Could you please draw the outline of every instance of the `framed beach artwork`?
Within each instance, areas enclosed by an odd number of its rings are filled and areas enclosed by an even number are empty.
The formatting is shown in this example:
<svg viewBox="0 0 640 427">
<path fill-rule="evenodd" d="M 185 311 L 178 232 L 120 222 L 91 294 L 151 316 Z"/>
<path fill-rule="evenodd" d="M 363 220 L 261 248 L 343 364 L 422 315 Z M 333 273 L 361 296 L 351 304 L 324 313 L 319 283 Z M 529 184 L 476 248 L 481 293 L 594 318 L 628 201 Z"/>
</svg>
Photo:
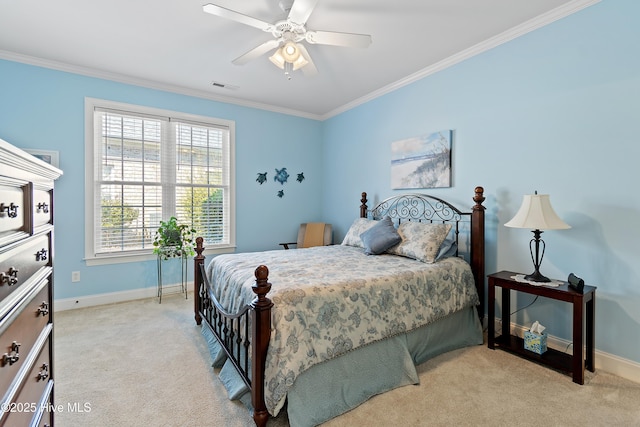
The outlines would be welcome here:
<svg viewBox="0 0 640 427">
<path fill-rule="evenodd" d="M 440 188 L 451 187 L 451 156 L 452 130 L 444 130 L 424 135 L 392 142 L 391 171 L 391 189 L 399 189 Z"/>
<path fill-rule="evenodd" d="M 25 149 L 26 152 L 43 161 L 55 167 L 59 167 L 59 153 L 56 151 L 41 150 L 29 149 Z"/>
</svg>

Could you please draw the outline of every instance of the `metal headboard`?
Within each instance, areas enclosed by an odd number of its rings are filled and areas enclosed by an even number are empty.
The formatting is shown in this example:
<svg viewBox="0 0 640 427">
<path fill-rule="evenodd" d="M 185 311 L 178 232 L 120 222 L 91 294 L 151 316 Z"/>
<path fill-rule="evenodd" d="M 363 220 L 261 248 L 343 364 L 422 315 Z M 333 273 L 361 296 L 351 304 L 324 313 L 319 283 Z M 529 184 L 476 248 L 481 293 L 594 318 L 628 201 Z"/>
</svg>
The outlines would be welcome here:
<svg viewBox="0 0 640 427">
<path fill-rule="evenodd" d="M 454 237 L 458 248 L 460 248 L 459 237 L 462 223 L 470 222 L 471 212 L 463 212 L 448 202 L 437 197 L 426 194 L 414 193 L 408 193 L 390 197 L 379 203 L 372 209 L 367 212 L 372 219 L 381 219 L 387 216 L 391 218 L 394 223 L 399 224 L 406 221 L 412 221 L 438 223 L 451 223 Z M 455 255 L 458 256 L 458 250 Z"/>
</svg>

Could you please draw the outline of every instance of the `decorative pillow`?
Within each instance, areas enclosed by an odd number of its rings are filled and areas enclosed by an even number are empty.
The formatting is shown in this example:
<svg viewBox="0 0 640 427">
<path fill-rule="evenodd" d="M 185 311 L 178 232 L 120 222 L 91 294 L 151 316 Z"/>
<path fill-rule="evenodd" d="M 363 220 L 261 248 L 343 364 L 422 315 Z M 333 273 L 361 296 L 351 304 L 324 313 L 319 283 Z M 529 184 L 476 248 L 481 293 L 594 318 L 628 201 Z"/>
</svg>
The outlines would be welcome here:
<svg viewBox="0 0 640 427">
<path fill-rule="evenodd" d="M 436 262 L 442 259 L 449 258 L 447 257 L 455 256 L 457 249 L 457 244 L 455 238 L 451 236 L 447 236 L 447 237 L 444 241 L 440 247 L 435 259 Z"/>
<path fill-rule="evenodd" d="M 387 216 L 372 227 L 360 235 L 360 237 L 364 245 L 366 255 L 375 255 L 383 253 L 388 249 L 396 245 L 402 241 L 402 239 L 395 228 L 391 218 Z"/>
<path fill-rule="evenodd" d="M 398 232 L 402 238 L 402 242 L 396 246 L 389 249 L 387 252 L 411 258 L 428 263 L 433 263 L 443 242 L 451 229 L 452 224 L 414 222 L 408 221 L 402 223 L 398 228 Z"/>
<path fill-rule="evenodd" d="M 344 245 L 359 247 L 364 248 L 364 245 L 360 237 L 361 234 L 366 231 L 370 228 L 376 225 L 377 221 L 371 219 L 363 218 L 357 218 L 352 224 L 345 237 L 342 243 Z"/>
</svg>

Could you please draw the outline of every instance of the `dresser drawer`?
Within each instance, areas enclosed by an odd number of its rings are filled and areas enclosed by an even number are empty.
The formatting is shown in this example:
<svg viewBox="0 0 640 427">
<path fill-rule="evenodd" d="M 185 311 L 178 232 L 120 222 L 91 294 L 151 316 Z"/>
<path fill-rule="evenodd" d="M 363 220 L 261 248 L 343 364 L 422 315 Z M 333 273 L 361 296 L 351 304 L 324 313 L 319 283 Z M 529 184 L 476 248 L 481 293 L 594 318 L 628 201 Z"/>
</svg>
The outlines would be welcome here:
<svg viewBox="0 0 640 427">
<path fill-rule="evenodd" d="M 63 172 L 5 141 L 0 138 L 0 427 L 11 426 L 53 426 L 55 411 L 52 405 L 54 397 L 54 382 L 52 378 L 53 348 L 53 286 L 54 184 Z M 35 145 L 45 141 L 34 141 Z"/>
<path fill-rule="evenodd" d="M 40 226 L 53 224 L 52 217 L 52 190 L 50 189 L 34 186 L 32 207 L 34 231 L 37 231 Z"/>
<path fill-rule="evenodd" d="M 23 365 L 27 356 L 32 350 L 39 336 L 51 318 L 49 291 L 49 283 L 47 279 L 38 285 L 19 306 L 14 308 L 0 324 L 0 361 L 0 390 L 6 390 Z"/>
<path fill-rule="evenodd" d="M 52 394 L 53 386 L 53 380 L 49 380 L 49 382 L 42 397 L 40 401 L 39 406 L 40 413 L 35 415 L 31 422 L 30 426 L 45 427 L 49 427 L 53 426 L 54 412 L 53 392 Z"/>
<path fill-rule="evenodd" d="M 36 425 L 38 427 L 51 427 L 53 424 L 53 416 L 52 412 L 48 411 L 43 413 L 39 421 Z"/>
<path fill-rule="evenodd" d="M 29 209 L 27 204 L 29 187 L 26 183 L 2 177 L 0 177 L 0 246 L 7 244 L 20 238 L 26 233 L 28 233 L 27 220 L 27 211 L 25 208 Z"/>
<path fill-rule="evenodd" d="M 0 252 L 0 300 L 7 298 L 10 294 L 14 292 L 42 267 L 50 265 L 51 245 L 50 238 L 50 234 L 44 234 L 30 238 L 23 243 L 8 250 Z M 5 311 L 0 308 L 0 316 Z"/>
<path fill-rule="evenodd" d="M 51 371 L 50 348 L 50 340 L 47 339 L 38 356 L 22 383 L 20 384 L 17 396 L 9 402 L 3 404 L 4 415 L 3 426 L 27 426 L 32 420 L 40 418 L 43 410 L 47 410 L 46 398 L 45 393 L 50 392 Z M 48 411 L 43 414 L 46 418 L 50 418 L 51 414 Z"/>
</svg>

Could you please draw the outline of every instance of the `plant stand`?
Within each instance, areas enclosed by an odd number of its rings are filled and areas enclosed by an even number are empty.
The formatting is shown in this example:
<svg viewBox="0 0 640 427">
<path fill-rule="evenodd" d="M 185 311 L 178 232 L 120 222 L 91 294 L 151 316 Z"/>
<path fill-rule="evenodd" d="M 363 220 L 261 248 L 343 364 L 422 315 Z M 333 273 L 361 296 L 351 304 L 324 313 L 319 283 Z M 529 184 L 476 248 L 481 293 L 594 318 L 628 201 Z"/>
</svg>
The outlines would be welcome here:
<svg viewBox="0 0 640 427">
<path fill-rule="evenodd" d="M 159 303 L 161 303 L 163 291 L 163 281 L 162 266 L 164 261 L 167 261 L 174 258 L 170 258 L 165 260 L 162 253 L 157 255 L 157 266 L 158 276 L 157 283 L 157 296 L 159 299 Z M 187 289 L 187 275 L 188 271 L 187 266 L 187 257 L 188 256 L 184 255 L 180 257 L 180 268 L 181 274 L 180 293 L 184 293 L 186 299 L 188 298 Z"/>
</svg>

